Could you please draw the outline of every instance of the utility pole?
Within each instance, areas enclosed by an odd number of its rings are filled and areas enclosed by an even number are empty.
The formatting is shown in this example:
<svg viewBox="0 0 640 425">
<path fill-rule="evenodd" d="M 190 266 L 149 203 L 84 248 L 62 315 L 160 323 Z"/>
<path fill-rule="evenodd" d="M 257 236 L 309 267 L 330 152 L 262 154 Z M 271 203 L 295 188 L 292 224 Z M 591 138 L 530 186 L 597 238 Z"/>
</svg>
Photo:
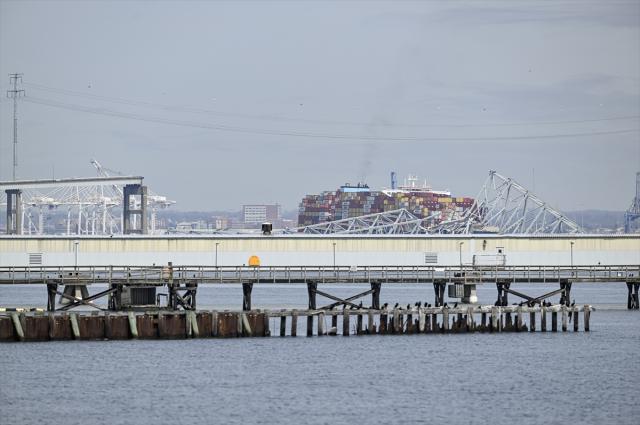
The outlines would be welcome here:
<svg viewBox="0 0 640 425">
<path fill-rule="evenodd" d="M 13 74 L 9 74 L 10 82 L 13 86 L 13 90 L 7 90 L 7 98 L 13 98 L 13 180 L 16 181 L 16 171 L 18 163 L 17 158 L 17 101 L 18 97 L 23 96 L 25 93 L 23 89 L 18 89 L 18 82 L 22 82 L 22 73 L 14 73 Z"/>
</svg>

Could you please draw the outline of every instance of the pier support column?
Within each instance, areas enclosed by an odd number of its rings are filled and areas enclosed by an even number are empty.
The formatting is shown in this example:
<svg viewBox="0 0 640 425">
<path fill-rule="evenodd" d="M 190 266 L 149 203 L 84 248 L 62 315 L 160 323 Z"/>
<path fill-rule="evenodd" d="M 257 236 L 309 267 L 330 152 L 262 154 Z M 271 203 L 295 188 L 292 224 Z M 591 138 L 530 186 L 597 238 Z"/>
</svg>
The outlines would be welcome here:
<svg viewBox="0 0 640 425">
<path fill-rule="evenodd" d="M 57 294 L 57 290 L 58 286 L 57 284 L 47 284 L 48 299 L 47 310 L 48 311 L 55 311 L 56 307 L 56 303 L 55 298 Z"/>
<path fill-rule="evenodd" d="M 134 234 L 132 233 L 144 234 L 148 234 L 146 209 L 147 207 L 147 187 L 139 184 L 130 184 L 124 186 L 123 195 L 123 234 Z M 134 201 L 134 205 L 132 209 L 131 202 L 134 196 L 139 196 L 139 203 Z M 134 226 L 133 220 L 134 217 L 139 218 Z"/>
<path fill-rule="evenodd" d="M 497 281 L 496 284 L 498 295 L 497 301 L 496 304 L 498 306 L 507 306 L 508 304 L 508 292 L 503 289 L 509 289 L 510 287 L 510 283 L 512 282 L 506 281 Z"/>
<path fill-rule="evenodd" d="M 442 307 L 444 304 L 444 296 L 446 284 L 446 281 L 441 280 L 437 280 L 433 282 L 434 291 L 435 295 L 434 306 L 437 307 Z"/>
<path fill-rule="evenodd" d="M 381 282 L 377 281 L 374 281 L 369 284 L 371 284 L 372 294 L 372 303 L 371 308 L 375 310 L 379 310 L 380 308 L 380 298 Z"/>
<path fill-rule="evenodd" d="M 309 310 L 315 310 L 316 308 L 316 298 L 317 282 L 312 281 L 308 281 L 310 282 L 307 282 L 308 292 L 308 306 Z"/>
<path fill-rule="evenodd" d="M 243 289 L 243 311 L 250 311 L 251 309 L 251 297 L 253 285 L 253 283 L 249 282 L 244 282 L 242 283 Z"/>
<path fill-rule="evenodd" d="M 122 286 L 117 284 L 110 284 L 110 289 L 115 291 L 109 294 L 108 303 L 108 309 L 112 311 L 117 311 L 122 309 Z"/>
<path fill-rule="evenodd" d="M 560 280 L 560 289 L 564 290 L 561 293 L 560 300 L 560 304 L 562 305 L 569 306 L 571 302 L 570 299 L 571 287 L 572 283 L 570 281 L 566 280 Z"/>
<path fill-rule="evenodd" d="M 640 309 L 639 295 L 639 291 L 640 283 L 631 282 L 627 282 L 628 294 L 627 309 Z"/>
<path fill-rule="evenodd" d="M 22 212 L 21 191 L 18 189 L 9 189 L 5 191 L 6 195 L 7 208 L 6 209 L 6 234 L 11 235 L 22 235 Z"/>
</svg>

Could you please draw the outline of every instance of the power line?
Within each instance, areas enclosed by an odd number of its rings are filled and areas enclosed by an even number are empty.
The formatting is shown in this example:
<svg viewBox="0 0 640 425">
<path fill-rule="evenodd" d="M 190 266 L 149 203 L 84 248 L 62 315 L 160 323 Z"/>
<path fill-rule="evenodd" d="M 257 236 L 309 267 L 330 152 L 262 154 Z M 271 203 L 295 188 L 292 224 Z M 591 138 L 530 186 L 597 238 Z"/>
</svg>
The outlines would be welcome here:
<svg viewBox="0 0 640 425">
<path fill-rule="evenodd" d="M 128 119 L 149 122 L 195 128 L 208 129 L 228 132 L 295 137 L 301 137 L 336 140 L 388 141 L 393 142 L 447 141 L 490 141 L 555 139 L 605 135 L 626 134 L 640 131 L 640 129 L 636 128 L 606 131 L 546 134 L 542 135 L 524 135 L 481 137 L 452 137 L 420 136 L 416 137 L 406 136 L 370 136 L 343 134 L 321 133 L 291 130 L 275 130 L 256 128 L 252 128 L 178 120 L 123 112 L 102 108 L 89 107 L 81 105 L 71 104 L 31 96 L 24 99 L 25 102 L 81 112 Z"/>
<path fill-rule="evenodd" d="M 615 116 L 590 119 L 545 121 L 516 122 L 510 123 L 483 123 L 479 124 L 467 123 L 450 124 L 440 123 L 395 123 L 395 124 L 380 122 L 380 123 L 309 119 L 260 114 L 251 114 L 221 111 L 192 107 L 161 104 L 152 102 L 127 99 L 116 97 L 105 96 L 73 90 L 52 87 L 34 83 L 24 83 L 24 85 L 35 89 L 59 94 L 79 97 L 133 106 L 140 106 L 168 110 L 252 119 L 291 122 L 302 122 L 311 124 L 357 126 L 362 127 L 408 127 L 425 128 L 434 127 L 457 128 L 503 127 L 575 124 L 640 119 L 640 115 Z"/>
</svg>

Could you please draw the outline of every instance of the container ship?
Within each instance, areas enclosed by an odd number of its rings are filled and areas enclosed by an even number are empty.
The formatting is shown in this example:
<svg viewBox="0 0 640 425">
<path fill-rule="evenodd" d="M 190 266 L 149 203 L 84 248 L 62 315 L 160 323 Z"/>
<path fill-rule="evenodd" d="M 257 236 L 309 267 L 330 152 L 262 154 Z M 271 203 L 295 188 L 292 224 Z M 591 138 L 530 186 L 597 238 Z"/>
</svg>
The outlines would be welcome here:
<svg viewBox="0 0 640 425">
<path fill-rule="evenodd" d="M 333 191 L 325 191 L 319 194 L 306 195 L 299 206 L 298 226 L 306 226 L 331 221 L 401 209 L 405 209 L 419 218 L 431 217 L 436 225 L 439 222 L 458 218 L 473 205 L 475 199 L 467 197 L 455 197 L 447 190 L 433 190 L 424 179 L 421 185 L 417 176 L 409 175 L 402 185 L 396 184 L 396 173 L 391 172 L 391 187 L 380 190 L 372 190 L 367 184 L 361 183 L 354 185 L 348 183 Z"/>
</svg>

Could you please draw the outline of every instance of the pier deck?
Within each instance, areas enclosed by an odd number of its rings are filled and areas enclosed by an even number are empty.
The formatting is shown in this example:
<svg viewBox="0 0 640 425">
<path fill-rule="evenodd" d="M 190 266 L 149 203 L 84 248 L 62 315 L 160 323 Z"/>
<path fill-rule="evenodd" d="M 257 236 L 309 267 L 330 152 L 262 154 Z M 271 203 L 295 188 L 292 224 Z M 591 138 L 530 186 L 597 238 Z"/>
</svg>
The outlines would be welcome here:
<svg viewBox="0 0 640 425">
<path fill-rule="evenodd" d="M 209 266 L 94 266 L 24 267 L 0 267 L 0 284 L 37 284 L 86 285 L 98 283 L 129 285 L 161 286 L 170 283 L 192 284 L 235 283 L 305 283 L 312 281 L 319 283 L 369 283 L 373 281 L 384 283 L 432 283 L 441 281 L 447 283 L 495 283 L 501 281 L 517 283 L 551 283 L 565 280 L 571 282 L 640 282 L 640 264 L 610 266 L 508 266 L 490 267 L 470 266 L 448 267 L 422 266 L 363 266 L 359 267 L 339 266 L 295 266 L 290 267 L 274 266 L 263 267 L 231 266 L 215 267 Z"/>
</svg>

